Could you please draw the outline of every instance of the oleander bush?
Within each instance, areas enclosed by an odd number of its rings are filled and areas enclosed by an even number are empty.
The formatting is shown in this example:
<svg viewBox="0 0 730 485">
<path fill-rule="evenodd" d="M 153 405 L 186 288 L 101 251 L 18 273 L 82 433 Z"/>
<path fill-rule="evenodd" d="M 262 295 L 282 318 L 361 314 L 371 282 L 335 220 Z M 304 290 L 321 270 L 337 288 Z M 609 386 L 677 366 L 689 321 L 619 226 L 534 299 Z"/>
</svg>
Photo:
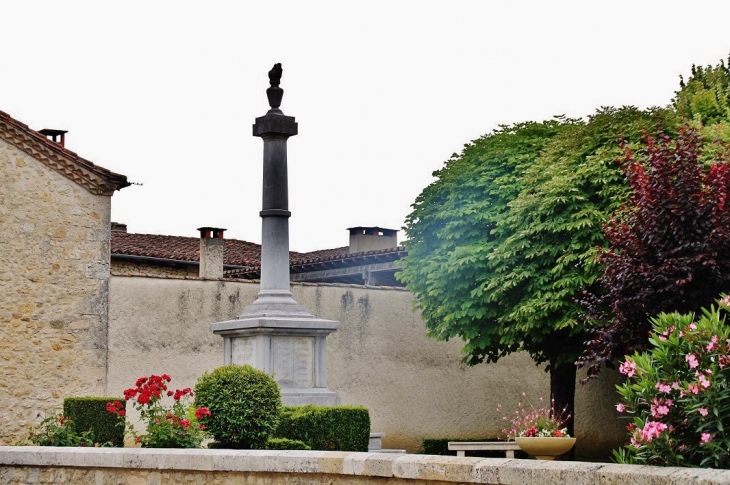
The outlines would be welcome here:
<svg viewBox="0 0 730 485">
<path fill-rule="evenodd" d="M 200 377 L 195 388 L 195 406 L 208 408 L 212 414 L 204 421 L 215 442 L 212 447 L 221 448 L 246 449 L 265 449 L 268 437 L 273 433 L 280 421 L 281 399 L 279 387 L 271 376 L 249 365 L 239 365 L 231 364 L 217 369 Z"/>
<path fill-rule="evenodd" d="M 703 310 L 699 318 L 691 313 L 663 313 L 652 320 L 653 329 L 650 339 L 650 351 L 628 356 L 619 369 L 629 380 L 616 388 L 622 398 L 616 409 L 632 419 L 628 426 L 630 443 L 614 452 L 614 459 L 621 463 L 637 463 L 655 465 L 730 468 L 730 354 L 730 327 L 725 323 L 730 307 L 730 297 L 726 296 L 715 306 Z"/>
<path fill-rule="evenodd" d="M 281 421 L 274 436 L 302 441 L 315 450 L 344 451 L 368 451 L 370 428 L 369 410 L 360 406 L 322 406 L 308 405 L 306 406 L 285 406 L 281 413 Z"/>
</svg>

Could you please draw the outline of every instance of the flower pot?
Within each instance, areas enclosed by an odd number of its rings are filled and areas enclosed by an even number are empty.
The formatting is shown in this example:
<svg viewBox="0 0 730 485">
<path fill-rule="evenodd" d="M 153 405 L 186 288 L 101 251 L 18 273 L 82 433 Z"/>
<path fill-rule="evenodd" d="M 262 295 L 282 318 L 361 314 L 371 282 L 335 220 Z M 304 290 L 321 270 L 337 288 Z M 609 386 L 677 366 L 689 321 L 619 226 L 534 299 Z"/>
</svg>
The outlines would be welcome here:
<svg viewBox="0 0 730 485">
<path fill-rule="evenodd" d="M 558 456 L 570 450 L 575 444 L 576 438 L 558 437 L 516 437 L 515 440 L 518 446 L 524 451 L 534 456 L 539 460 L 553 460 Z"/>
</svg>

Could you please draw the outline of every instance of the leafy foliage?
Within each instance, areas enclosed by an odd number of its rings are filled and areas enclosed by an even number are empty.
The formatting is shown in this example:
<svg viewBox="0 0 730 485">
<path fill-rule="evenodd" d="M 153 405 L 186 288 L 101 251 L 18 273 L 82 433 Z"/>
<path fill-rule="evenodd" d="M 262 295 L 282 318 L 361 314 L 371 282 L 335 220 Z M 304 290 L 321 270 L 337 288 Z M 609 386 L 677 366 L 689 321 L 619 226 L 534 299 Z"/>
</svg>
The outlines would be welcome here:
<svg viewBox="0 0 730 485">
<path fill-rule="evenodd" d="M 285 438 L 302 441 L 315 450 L 338 451 L 368 451 L 370 431 L 370 421 L 369 412 L 366 408 L 359 406 L 322 406 L 309 405 L 305 406 L 284 406 L 281 415 L 281 421 L 275 433 L 277 437 Z"/>
<path fill-rule="evenodd" d="M 96 443 L 106 443 L 116 447 L 124 447 L 124 430 L 125 420 L 124 413 L 107 413 L 107 402 L 125 402 L 114 397 L 66 397 L 63 403 L 63 414 L 71 419 L 71 424 L 78 435 L 91 430 Z"/>
<path fill-rule="evenodd" d="M 413 210 L 406 220 L 407 239 L 404 244 L 408 252 L 398 276 L 415 296 L 415 307 L 421 311 L 431 337 L 446 340 L 460 336 L 465 342 L 465 362 L 472 365 L 485 360 L 492 362 L 520 348 L 521 342 L 510 334 L 504 335 L 504 329 L 497 321 L 512 305 L 510 298 L 490 298 L 481 287 L 499 271 L 491 265 L 490 256 L 503 239 L 495 236 L 494 231 L 508 209 L 508 205 L 523 189 L 522 174 L 533 163 L 546 144 L 572 121 L 559 119 L 541 123 L 527 123 L 505 126 L 465 146 L 461 155 L 454 154 L 441 170 L 433 173 L 437 179 L 420 194 L 413 205 Z"/>
<path fill-rule="evenodd" d="M 268 438 L 266 445 L 266 449 L 273 450 L 311 450 L 311 447 L 299 440 L 295 440 L 284 438 Z"/>
<path fill-rule="evenodd" d="M 209 409 L 212 415 L 205 420 L 206 426 L 217 442 L 216 447 L 240 449 L 264 449 L 268 438 L 276 428 L 280 420 L 281 398 L 278 384 L 267 374 L 249 365 L 236 365 L 232 364 L 215 369 L 212 373 L 206 373 L 200 377 L 195 388 L 195 405 Z"/>
<path fill-rule="evenodd" d="M 61 414 L 55 414 L 46 417 L 41 421 L 37 429 L 31 428 L 27 439 L 30 444 L 38 446 L 71 446 L 75 447 L 82 446 L 94 446 L 93 432 L 89 431 L 85 431 L 80 433 L 76 431 L 71 419 Z"/>
<path fill-rule="evenodd" d="M 606 323 L 589 343 L 586 355 L 581 357 L 581 363 L 592 362 L 588 372 L 595 374 L 602 364 L 646 347 L 650 327 L 649 316 L 670 311 L 689 312 L 712 303 L 717 292 L 730 286 L 730 207 L 727 202 L 730 191 L 730 168 L 726 162 L 718 161 L 705 170 L 701 161 L 702 141 L 694 130 L 683 127 L 675 143 L 665 134 L 658 140 L 648 137 L 643 156 L 637 156 L 630 148 L 626 147 L 625 164 L 631 190 L 629 204 L 605 226 L 609 247 L 601 251 L 600 261 L 606 267 L 597 287 L 584 300 L 590 319 Z"/>
<path fill-rule="evenodd" d="M 653 330 L 650 340 L 651 348 L 649 352 L 635 353 L 622 364 L 620 370 L 631 379 L 617 388 L 623 400 L 616 409 L 634 417 L 628 427 L 631 443 L 613 454 L 618 462 L 678 466 L 698 466 L 718 468 L 730 468 L 730 436 L 727 431 L 730 426 L 730 359 L 728 355 L 730 340 L 730 327 L 725 322 L 729 308 L 730 299 L 724 298 L 718 307 L 711 307 L 697 320 L 692 313 L 663 313 L 652 320 Z"/>
<path fill-rule="evenodd" d="M 580 353 L 586 333 L 583 311 L 575 300 L 582 290 L 593 284 L 600 272 L 595 248 L 605 242 L 601 227 L 607 216 L 618 207 L 626 193 L 626 186 L 619 167 L 613 161 L 620 152 L 618 140 L 623 138 L 637 144 L 643 130 L 674 124 L 673 114 L 666 110 L 643 111 L 630 107 L 620 109 L 604 108 L 590 117 L 587 123 L 571 123 L 546 144 L 545 148 L 526 170 L 521 180 L 523 188 L 500 219 L 493 233 L 495 244 L 489 256 L 490 270 L 480 276 L 479 285 L 471 295 L 479 301 L 501 302 L 503 309 L 491 331 L 500 338 L 496 345 L 519 344 L 538 363 L 548 362 L 550 368 L 565 365 L 571 366 Z M 494 343 L 480 352 L 494 355 Z M 557 402 L 558 407 L 563 408 L 566 402 Z"/>
<path fill-rule="evenodd" d="M 730 120 L 730 70 L 722 61 L 716 66 L 692 66 L 691 76 L 686 83 L 681 78 L 680 85 L 681 89 L 675 93 L 674 104 L 680 114 L 688 119 L 704 125 L 708 125 Z"/>
</svg>

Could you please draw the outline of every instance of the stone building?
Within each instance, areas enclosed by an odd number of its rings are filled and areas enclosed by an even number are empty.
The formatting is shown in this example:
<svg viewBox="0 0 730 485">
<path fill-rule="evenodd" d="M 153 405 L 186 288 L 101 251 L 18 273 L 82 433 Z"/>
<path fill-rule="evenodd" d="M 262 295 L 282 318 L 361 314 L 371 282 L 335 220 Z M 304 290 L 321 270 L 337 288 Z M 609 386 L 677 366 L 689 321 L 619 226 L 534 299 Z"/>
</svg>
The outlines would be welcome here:
<svg viewBox="0 0 730 485">
<path fill-rule="evenodd" d="M 101 395 L 106 391 L 107 325 L 110 242 L 110 203 L 113 192 L 129 185 L 125 176 L 117 174 L 84 159 L 64 147 L 64 132 L 57 130 L 42 130 L 57 142 L 0 111 L 0 417 L 3 434 L 15 436 L 42 410 L 59 405 L 63 396 L 77 394 Z"/>
</svg>

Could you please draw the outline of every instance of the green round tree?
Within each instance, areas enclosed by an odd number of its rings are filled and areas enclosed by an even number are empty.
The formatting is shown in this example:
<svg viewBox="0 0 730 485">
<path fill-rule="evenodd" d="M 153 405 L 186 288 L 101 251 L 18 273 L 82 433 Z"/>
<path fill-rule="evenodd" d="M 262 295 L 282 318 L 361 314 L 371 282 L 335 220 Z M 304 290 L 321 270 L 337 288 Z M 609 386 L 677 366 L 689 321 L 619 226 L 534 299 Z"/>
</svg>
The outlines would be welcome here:
<svg viewBox="0 0 730 485">
<path fill-rule="evenodd" d="M 522 123 L 504 127 L 467 145 L 461 155 L 455 155 L 435 174 L 436 180 L 419 195 L 405 224 L 407 257 L 401 260 L 403 269 L 398 276 L 415 296 L 415 307 L 420 310 L 431 337 L 443 340 L 460 337 L 464 342 L 464 363 L 495 362 L 514 351 L 527 351 L 537 364 L 547 364 L 555 407 L 572 416 L 576 374 L 574 362 L 581 354 L 589 329 L 582 317 L 584 311 L 577 302 L 582 290 L 592 285 L 601 271 L 596 259 L 596 248 L 605 242 L 601 226 L 609 214 L 620 206 L 627 189 L 620 165 L 613 162 L 621 154 L 618 139 L 638 144 L 642 130 L 674 125 L 673 112 L 666 110 L 640 110 L 629 107 L 618 109 L 602 108 L 586 121 L 560 118 L 542 123 Z M 573 435 L 571 418 L 565 423 Z"/>
<path fill-rule="evenodd" d="M 215 369 L 212 373 L 206 373 L 198 379 L 195 389 L 195 403 L 197 407 L 207 407 L 211 412 L 211 416 L 205 420 L 207 428 L 217 442 L 217 447 L 240 449 L 264 449 L 269 436 L 276 428 L 280 420 L 281 398 L 279 386 L 269 375 L 249 365 L 239 365 L 232 364 Z"/>
</svg>

